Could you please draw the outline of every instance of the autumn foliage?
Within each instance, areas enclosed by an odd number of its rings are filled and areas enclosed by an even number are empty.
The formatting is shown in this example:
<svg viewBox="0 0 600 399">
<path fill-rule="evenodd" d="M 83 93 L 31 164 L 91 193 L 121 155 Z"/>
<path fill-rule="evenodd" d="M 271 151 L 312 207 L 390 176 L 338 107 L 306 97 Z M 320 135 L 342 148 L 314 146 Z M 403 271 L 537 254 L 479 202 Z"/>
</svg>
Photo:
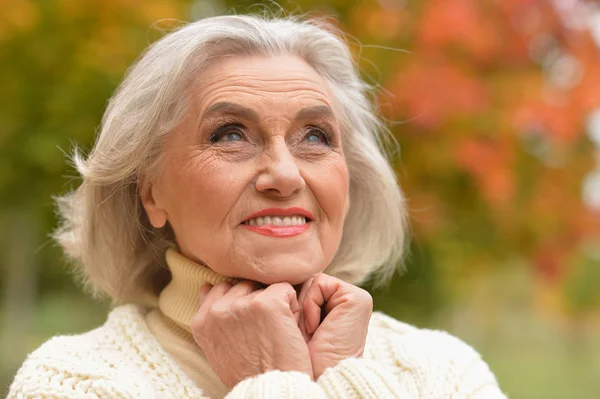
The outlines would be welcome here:
<svg viewBox="0 0 600 399">
<path fill-rule="evenodd" d="M 409 270 L 429 268 L 451 287 L 444 300 L 460 294 L 460 283 L 498 268 L 524 264 L 536 271 L 542 295 L 555 299 L 541 302 L 547 311 L 568 317 L 597 311 L 599 298 L 593 286 L 599 278 L 600 213 L 582 199 L 583 178 L 596 167 L 598 153 L 586 134 L 586 121 L 592 111 L 600 106 L 600 51 L 586 26 L 577 23 L 575 8 L 560 10 L 547 0 L 366 0 L 357 2 L 333 1 L 323 4 L 308 0 L 294 2 L 289 9 L 316 10 L 312 13 L 334 15 L 348 39 L 368 82 L 381 85 L 377 100 L 399 143 L 400 152 L 395 165 L 410 208 L 414 255 L 406 261 Z M 50 195 L 71 188 L 63 154 L 56 146 L 68 151 L 72 140 L 90 147 L 106 101 L 128 67 L 147 44 L 175 25 L 167 19 L 188 20 L 213 13 L 228 12 L 233 5 L 237 11 L 263 11 L 244 2 L 141 0 L 66 1 L 38 2 L 23 0 L 3 0 L 0 18 L 1 76 L 5 78 L 0 106 L 0 201 L 7 212 L 18 209 L 34 212 L 45 224 L 39 229 L 48 231 L 54 223 Z M 64 272 L 59 268 L 43 268 L 41 281 L 59 281 Z M 40 255 L 45 264 L 58 264 L 56 252 Z"/>
<path fill-rule="evenodd" d="M 350 21 L 378 21 L 356 28 L 363 40 L 410 50 L 405 54 L 378 49 L 371 61 L 382 68 L 384 91 L 379 98 L 383 112 L 390 120 L 403 122 L 393 129 L 402 149 L 398 169 L 400 180 L 409 200 L 416 243 L 427 248 L 439 270 L 454 278 L 464 278 L 508 265 L 517 258 L 536 270 L 544 294 L 555 297 L 546 310 L 567 316 L 597 309 L 599 296 L 592 287 L 599 282 L 600 214 L 596 205 L 585 203 L 582 198 L 583 178 L 594 169 L 598 153 L 588 138 L 586 122 L 590 114 L 600 106 L 600 48 L 585 25 L 574 26 L 572 10 L 557 10 L 549 1 L 507 1 L 431 0 L 424 2 L 409 2 L 405 7 L 394 9 L 392 1 L 355 9 Z M 393 35 L 378 34 L 390 25 L 389 16 L 394 14 Z M 574 291 L 587 294 L 573 296 Z"/>
</svg>

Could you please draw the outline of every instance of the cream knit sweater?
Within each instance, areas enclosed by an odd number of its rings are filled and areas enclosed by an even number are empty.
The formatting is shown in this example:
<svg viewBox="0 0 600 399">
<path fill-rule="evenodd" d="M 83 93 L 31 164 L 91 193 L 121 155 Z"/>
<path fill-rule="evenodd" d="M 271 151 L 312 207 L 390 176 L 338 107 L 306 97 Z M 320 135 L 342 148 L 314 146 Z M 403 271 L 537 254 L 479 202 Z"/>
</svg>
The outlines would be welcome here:
<svg viewBox="0 0 600 399">
<path fill-rule="evenodd" d="M 11 385 L 8 399 L 31 398 L 202 398 L 225 397 L 229 399 L 246 398 L 392 398 L 505 399 L 494 376 L 476 351 L 460 340 L 442 331 L 419 329 L 377 312 L 372 316 L 363 357 L 347 359 L 329 369 L 315 382 L 304 373 L 272 371 L 244 380 L 228 392 L 212 371 L 200 351 L 190 341 L 188 320 L 191 308 L 186 305 L 199 281 L 216 281 L 223 278 L 183 258 L 175 252 L 167 259 L 174 278 L 161 295 L 158 309 L 147 309 L 132 305 L 120 306 L 111 311 L 104 326 L 80 335 L 54 337 L 28 356 Z"/>
</svg>

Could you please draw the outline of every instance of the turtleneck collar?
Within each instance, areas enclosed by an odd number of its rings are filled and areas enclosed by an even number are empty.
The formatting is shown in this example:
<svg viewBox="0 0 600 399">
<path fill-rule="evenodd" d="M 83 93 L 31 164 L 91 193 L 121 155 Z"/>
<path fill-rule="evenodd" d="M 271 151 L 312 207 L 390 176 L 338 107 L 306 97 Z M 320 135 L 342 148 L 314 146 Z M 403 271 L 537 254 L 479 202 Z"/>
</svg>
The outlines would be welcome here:
<svg viewBox="0 0 600 399">
<path fill-rule="evenodd" d="M 199 264 L 185 257 L 174 248 L 169 248 L 166 252 L 166 262 L 172 274 L 172 278 L 168 285 L 162 290 L 158 298 L 158 307 L 149 310 L 145 317 L 147 327 L 163 348 L 192 380 L 207 393 L 207 397 L 225 397 L 228 390 L 213 370 L 192 335 L 190 325 L 191 319 L 200 306 L 199 289 L 203 284 L 208 283 L 214 285 L 222 281 L 236 282 L 237 280 L 220 275 L 205 265 Z"/>
<path fill-rule="evenodd" d="M 174 248 L 167 248 L 166 255 L 166 262 L 172 274 L 172 279 L 166 287 L 161 291 L 158 301 L 158 307 L 165 316 L 188 333 L 191 333 L 190 322 L 192 317 L 197 311 L 200 305 L 199 290 L 202 285 L 207 283 L 213 285 L 223 281 L 234 283 L 238 280 L 232 278 L 223 276 L 206 266 L 197 263 L 185 257 Z"/>
</svg>

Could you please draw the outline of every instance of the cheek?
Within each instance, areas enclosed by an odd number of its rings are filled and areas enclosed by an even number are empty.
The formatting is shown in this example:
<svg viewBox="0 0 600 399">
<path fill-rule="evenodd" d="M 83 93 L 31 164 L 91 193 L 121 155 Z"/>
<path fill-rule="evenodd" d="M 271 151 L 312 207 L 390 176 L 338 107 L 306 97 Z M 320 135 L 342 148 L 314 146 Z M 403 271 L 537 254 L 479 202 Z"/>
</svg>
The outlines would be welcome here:
<svg viewBox="0 0 600 399">
<path fill-rule="evenodd" d="M 225 162 L 217 156 L 212 156 L 205 151 L 194 156 L 189 156 L 182 162 L 174 164 L 169 177 L 172 181 L 169 205 L 169 213 L 173 219 L 173 223 L 179 226 L 183 233 L 192 233 L 200 228 L 213 229 L 225 221 L 244 189 L 247 180 L 244 165 L 233 165 L 229 162 Z"/>
<path fill-rule="evenodd" d="M 349 177 L 347 167 L 344 159 L 325 165 L 315 170 L 311 187 L 318 203 L 321 209 L 321 222 L 318 226 L 319 238 L 325 259 L 326 264 L 329 264 L 335 255 L 341 242 L 343 231 L 345 215 L 345 207 L 348 199 L 349 191 Z"/>
<path fill-rule="evenodd" d="M 343 224 L 346 202 L 348 198 L 349 188 L 349 180 L 348 171 L 344 158 L 333 160 L 312 170 L 310 185 L 319 204 L 324 214 L 321 216 L 326 225 L 336 233 L 340 235 Z"/>
</svg>

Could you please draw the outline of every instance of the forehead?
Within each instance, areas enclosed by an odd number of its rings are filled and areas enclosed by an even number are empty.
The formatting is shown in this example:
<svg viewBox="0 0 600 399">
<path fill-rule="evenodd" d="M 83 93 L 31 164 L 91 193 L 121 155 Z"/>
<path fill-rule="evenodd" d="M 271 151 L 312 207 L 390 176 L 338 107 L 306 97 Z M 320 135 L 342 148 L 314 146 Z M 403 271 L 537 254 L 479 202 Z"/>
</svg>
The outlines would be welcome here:
<svg viewBox="0 0 600 399">
<path fill-rule="evenodd" d="M 233 56 L 223 58 L 213 63 L 199 73 L 194 82 L 193 89 L 193 96 L 201 112 L 215 103 L 226 101 L 241 102 L 267 111 L 276 109 L 281 111 L 283 106 L 287 109 L 296 108 L 306 105 L 325 105 L 333 108 L 332 96 L 324 79 L 319 75 L 317 71 L 300 58 L 292 55 L 281 55 L 279 56 Z"/>
</svg>

